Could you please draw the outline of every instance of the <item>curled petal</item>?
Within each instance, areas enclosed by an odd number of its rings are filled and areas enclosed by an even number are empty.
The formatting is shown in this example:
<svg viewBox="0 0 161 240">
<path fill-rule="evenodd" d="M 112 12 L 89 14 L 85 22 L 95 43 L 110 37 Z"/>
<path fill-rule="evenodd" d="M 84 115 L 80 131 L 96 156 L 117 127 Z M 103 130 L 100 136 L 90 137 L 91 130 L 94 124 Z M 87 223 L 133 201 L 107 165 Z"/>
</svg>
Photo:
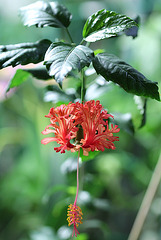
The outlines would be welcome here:
<svg viewBox="0 0 161 240">
<path fill-rule="evenodd" d="M 45 138 L 41 140 L 41 143 L 45 145 L 53 141 L 56 141 L 56 138 L 52 137 L 47 137 L 49 138 Z"/>
<path fill-rule="evenodd" d="M 55 133 L 55 130 L 54 129 L 50 129 L 49 127 L 53 127 L 53 124 L 48 125 L 46 128 L 44 128 L 46 129 L 41 132 L 43 135 L 46 135 L 50 133 Z"/>
<path fill-rule="evenodd" d="M 120 131 L 120 128 L 118 128 L 118 125 L 113 126 L 113 124 L 111 124 L 111 130 L 110 131 L 114 133 L 116 133 Z"/>
</svg>

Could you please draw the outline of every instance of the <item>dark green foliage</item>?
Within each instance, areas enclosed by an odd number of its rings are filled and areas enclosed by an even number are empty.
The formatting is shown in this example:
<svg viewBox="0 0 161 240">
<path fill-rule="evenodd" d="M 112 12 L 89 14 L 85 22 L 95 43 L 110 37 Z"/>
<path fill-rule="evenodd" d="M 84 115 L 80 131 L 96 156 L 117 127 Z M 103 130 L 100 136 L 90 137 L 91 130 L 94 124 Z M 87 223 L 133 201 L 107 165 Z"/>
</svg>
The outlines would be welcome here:
<svg viewBox="0 0 161 240">
<path fill-rule="evenodd" d="M 43 59 L 46 51 L 51 43 L 49 40 L 45 39 L 44 40 L 38 41 L 34 43 L 23 43 L 12 45 L 8 45 L 0 46 L 0 69 L 10 66 L 12 66 L 14 67 L 20 64 L 23 65 L 25 65 L 31 63 L 36 63 L 34 64 L 41 62 Z"/>
<path fill-rule="evenodd" d="M 47 72 L 47 70 L 44 66 L 44 68 L 39 68 L 27 69 L 23 69 L 23 71 L 25 71 L 31 74 L 31 75 L 39 80 L 39 79 L 42 80 L 47 80 L 51 79 L 51 78 Z"/>
<path fill-rule="evenodd" d="M 66 43 L 60 42 L 56 43 L 53 43 L 49 48 L 45 55 L 44 64 L 46 65 L 49 70 L 49 74 L 50 76 L 54 76 L 55 80 L 61 85 L 63 80 L 65 76 L 73 70 L 76 69 L 80 70 L 86 66 L 89 66 L 94 56 L 94 54 L 92 50 L 86 46 L 80 45 L 77 46 Z"/>
<path fill-rule="evenodd" d="M 137 26 L 136 22 L 124 15 L 118 14 L 112 11 L 108 11 L 105 9 L 104 9 L 97 12 L 88 18 L 85 24 L 83 31 L 83 38 L 88 42 L 94 42 L 103 39 L 115 36 L 125 30 L 134 26 Z"/>
<path fill-rule="evenodd" d="M 49 2 L 47 3 L 43 1 L 38 1 L 34 3 L 20 9 L 20 14 L 22 18 L 24 25 L 29 26 L 35 25 L 37 27 L 44 27 L 48 26 L 58 28 L 68 27 L 71 21 L 72 16 L 70 12 L 62 5 L 56 2 Z"/>
<path fill-rule="evenodd" d="M 113 82 L 118 84 L 126 91 L 140 96 L 149 97 L 153 98 L 159 101 L 160 100 L 159 96 L 157 83 L 146 79 L 146 77 L 131 66 L 123 61 L 117 57 L 113 55 L 105 53 L 97 54 L 93 61 L 93 65 L 97 73 L 102 75 L 107 81 L 113 81 Z"/>
<path fill-rule="evenodd" d="M 62 5 L 56 2 L 47 2 L 39 1 L 22 8 L 20 11 L 24 24 L 28 26 L 34 25 L 38 27 L 42 27 L 49 26 L 59 28 L 65 28 L 72 43 L 58 42 L 51 43 L 49 40 L 42 40 L 35 43 L 26 43 L 3 46 L 0 47 L 0 69 L 9 66 L 15 66 L 19 64 L 24 65 L 30 63 L 37 63 L 44 60 L 44 65 L 45 63 L 48 72 L 38 70 L 32 71 L 32 76 L 37 75 L 38 78 L 46 80 L 50 78 L 50 76 L 54 78 L 61 87 L 65 77 L 74 70 L 81 71 L 84 67 L 88 67 L 93 60 L 93 65 L 97 73 L 103 76 L 108 81 L 110 80 L 120 85 L 125 91 L 141 96 L 153 98 L 159 100 L 159 96 L 157 84 L 146 79 L 146 77 L 126 63 L 114 56 L 104 53 L 94 56 L 93 50 L 88 47 L 81 44 L 77 45 L 74 43 L 67 28 L 69 26 L 72 17 L 69 11 Z M 102 9 L 88 18 L 84 26 L 83 33 L 83 39 L 81 43 L 85 41 L 90 42 L 95 42 L 95 41 L 114 36 L 118 36 L 124 33 L 131 36 L 136 37 L 138 26 L 135 21 L 124 15 Z M 79 79 L 78 75 L 75 80 Z M 85 88 L 84 91 L 83 89 L 85 96 Z"/>
</svg>

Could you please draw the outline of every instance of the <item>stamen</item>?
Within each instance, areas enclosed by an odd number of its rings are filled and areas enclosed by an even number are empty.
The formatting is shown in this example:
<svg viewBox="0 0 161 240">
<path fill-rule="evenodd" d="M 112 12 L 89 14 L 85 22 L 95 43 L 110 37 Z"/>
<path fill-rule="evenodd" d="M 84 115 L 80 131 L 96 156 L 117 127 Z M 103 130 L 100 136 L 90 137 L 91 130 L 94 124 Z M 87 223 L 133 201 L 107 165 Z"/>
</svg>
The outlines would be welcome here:
<svg viewBox="0 0 161 240">
<path fill-rule="evenodd" d="M 73 223 L 73 230 L 72 237 L 73 237 L 75 233 L 76 238 L 78 233 L 79 235 L 78 229 L 77 231 L 77 226 L 78 228 L 79 224 L 82 224 L 82 215 L 83 215 L 82 211 L 80 207 L 76 205 L 77 201 L 79 186 L 79 164 L 80 150 L 78 150 L 78 154 L 77 167 L 77 188 L 76 195 L 75 199 L 74 204 L 70 204 L 68 207 L 67 212 L 67 216 L 68 226 L 71 226 Z"/>
<path fill-rule="evenodd" d="M 79 235 L 78 229 L 77 231 L 77 226 L 78 228 L 79 224 L 82 224 L 82 216 L 83 214 L 81 208 L 74 203 L 75 204 L 71 204 L 68 206 L 67 215 L 68 226 L 71 226 L 73 223 L 73 232 L 72 237 L 73 237 L 75 233 L 76 238 L 78 233 Z"/>
</svg>

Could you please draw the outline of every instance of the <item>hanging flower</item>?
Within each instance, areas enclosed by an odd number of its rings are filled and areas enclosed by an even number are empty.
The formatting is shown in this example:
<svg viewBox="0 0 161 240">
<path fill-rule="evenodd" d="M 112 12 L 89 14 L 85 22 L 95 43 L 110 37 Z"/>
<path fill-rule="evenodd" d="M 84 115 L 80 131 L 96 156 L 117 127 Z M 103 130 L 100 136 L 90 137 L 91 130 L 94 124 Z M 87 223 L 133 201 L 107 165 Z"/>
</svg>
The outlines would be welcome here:
<svg viewBox="0 0 161 240">
<path fill-rule="evenodd" d="M 45 134 L 54 133 L 55 136 L 46 138 L 41 141 L 42 144 L 46 144 L 53 141 L 57 142 L 61 146 L 53 148 L 57 152 L 65 153 L 65 150 L 77 151 L 81 148 L 83 149 L 83 155 L 88 155 L 88 151 L 104 151 L 106 148 L 114 150 L 115 146 L 113 142 L 119 140 L 119 137 L 113 135 L 113 133 L 118 133 L 120 130 L 116 124 L 114 127 L 112 123 L 110 130 L 109 127 L 108 119 L 114 117 L 110 114 L 108 114 L 106 110 L 103 110 L 103 108 L 99 101 L 90 100 L 84 103 L 80 103 L 78 102 L 74 103 L 70 103 L 67 105 L 62 105 L 55 108 L 51 108 L 49 114 L 45 116 L 51 119 L 50 120 L 51 124 L 46 127 L 42 134 L 47 135 Z"/>
<path fill-rule="evenodd" d="M 114 141 L 118 141 L 119 137 L 112 135 L 120 131 L 117 125 L 109 127 L 108 119 L 114 117 L 106 112 L 103 108 L 99 101 L 90 100 L 84 103 L 70 103 L 67 105 L 62 105 L 55 108 L 51 108 L 49 114 L 44 117 L 50 118 L 51 124 L 46 127 L 42 134 L 46 135 L 50 133 L 54 133 L 54 137 L 50 137 L 44 138 L 40 143 L 45 144 L 54 141 L 61 146 L 53 148 L 57 152 L 65 153 L 65 150 L 73 152 L 78 151 L 77 172 L 77 189 L 74 204 L 70 204 L 68 207 L 67 221 L 69 226 L 73 225 L 73 231 L 72 238 L 75 234 L 76 238 L 78 233 L 77 227 L 82 223 L 82 212 L 81 207 L 77 206 L 77 202 L 79 186 L 79 164 L 80 150 L 82 147 L 83 155 L 87 156 L 90 151 L 104 151 L 106 148 L 111 149 L 115 149 Z"/>
</svg>

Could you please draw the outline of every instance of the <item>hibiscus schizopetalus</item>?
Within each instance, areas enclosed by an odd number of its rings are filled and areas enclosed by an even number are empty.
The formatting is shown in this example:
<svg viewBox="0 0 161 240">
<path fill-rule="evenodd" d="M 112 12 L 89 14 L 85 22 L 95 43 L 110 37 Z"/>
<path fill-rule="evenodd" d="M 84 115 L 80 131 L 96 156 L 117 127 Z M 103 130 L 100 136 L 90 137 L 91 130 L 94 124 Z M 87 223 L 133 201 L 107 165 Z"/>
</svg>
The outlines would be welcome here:
<svg viewBox="0 0 161 240">
<path fill-rule="evenodd" d="M 111 149 L 115 149 L 114 141 L 118 141 L 119 137 L 113 135 L 113 133 L 117 133 L 120 130 L 116 124 L 114 127 L 112 123 L 110 129 L 109 126 L 108 119 L 114 117 L 106 112 L 103 108 L 99 101 L 90 100 L 84 103 L 80 103 L 78 102 L 74 103 L 70 103 L 67 105 L 62 105 L 55 108 L 51 108 L 49 114 L 45 116 L 51 119 L 50 120 L 51 124 L 46 127 L 42 134 L 47 135 L 45 134 L 54 133 L 55 135 L 54 137 L 50 137 L 44 138 L 41 142 L 42 144 L 46 144 L 53 141 L 57 142 L 61 146 L 53 148 L 57 152 L 65 153 L 65 149 L 66 150 L 73 152 L 81 148 L 83 149 L 83 155 L 87 156 L 89 151 L 104 151 L 106 148 Z"/>
<path fill-rule="evenodd" d="M 53 141 L 57 142 L 60 146 L 53 148 L 57 152 L 65 153 L 65 150 L 73 152 L 78 151 L 77 174 L 77 189 L 74 204 L 69 204 L 67 212 L 67 220 L 69 226 L 73 225 L 73 232 L 72 236 L 79 234 L 77 228 L 82 222 L 82 216 L 83 214 L 81 208 L 77 205 L 77 201 L 79 186 L 79 163 L 80 149 L 84 150 L 83 151 L 83 155 L 87 156 L 90 151 L 104 151 L 106 148 L 111 149 L 115 149 L 114 141 L 118 141 L 119 137 L 113 135 L 113 133 L 117 133 L 120 130 L 117 125 L 109 127 L 108 119 L 114 117 L 106 112 L 103 108 L 99 101 L 90 100 L 84 103 L 70 103 L 67 105 L 62 105 L 55 108 L 51 108 L 49 114 L 45 116 L 49 118 L 51 123 L 42 132 L 42 134 L 46 135 L 50 133 L 54 133 L 54 137 L 48 137 L 41 140 L 42 144 L 46 144 Z"/>
</svg>

